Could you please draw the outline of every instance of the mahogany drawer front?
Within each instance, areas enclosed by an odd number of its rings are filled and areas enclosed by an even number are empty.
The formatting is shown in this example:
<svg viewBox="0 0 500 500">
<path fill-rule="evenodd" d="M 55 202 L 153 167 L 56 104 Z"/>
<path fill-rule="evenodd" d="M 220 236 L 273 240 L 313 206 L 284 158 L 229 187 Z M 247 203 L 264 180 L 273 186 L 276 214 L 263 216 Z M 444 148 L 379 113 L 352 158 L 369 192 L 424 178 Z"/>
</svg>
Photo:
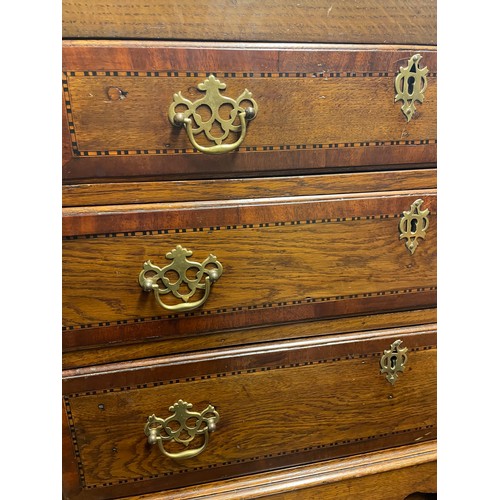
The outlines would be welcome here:
<svg viewBox="0 0 500 500">
<path fill-rule="evenodd" d="M 436 331 L 430 326 L 332 337 L 211 352 L 66 372 L 63 383 L 65 420 L 65 484 L 66 498 L 107 498 L 171 488 L 281 467 L 434 439 L 436 419 Z M 215 433 L 210 433 L 206 448 L 198 455 L 183 461 L 175 461 L 163 455 L 156 445 L 149 445 L 144 430 L 147 419 L 152 414 L 164 419 L 170 416 L 169 407 L 180 400 L 192 403 L 194 412 L 201 412 L 211 403 L 219 415 Z M 408 349 L 405 370 L 392 386 L 380 371 L 380 357 L 397 340 Z"/>
<path fill-rule="evenodd" d="M 370 47 L 340 48 L 335 46 L 267 45 L 242 47 L 236 44 L 211 45 L 166 43 L 100 42 L 67 41 L 63 50 L 64 137 L 65 151 L 63 178 L 68 182 L 92 179 L 153 177 L 174 178 L 234 177 L 240 175 L 264 174 L 387 165 L 431 163 L 436 162 L 436 50 L 432 47 Z M 236 151 L 216 155 L 200 153 L 188 137 L 185 130 L 170 124 L 168 113 L 176 92 L 193 102 L 205 96 L 205 92 L 197 89 L 211 74 L 228 87 L 221 94 L 236 100 L 247 88 L 258 106 L 258 114 L 248 125 L 245 135 L 232 132 L 222 144 L 234 144 L 241 138 L 242 142 Z M 427 86 L 423 103 L 416 103 L 416 112 L 408 123 L 401 109 L 402 101 L 395 102 L 395 77 L 415 54 L 421 54 L 420 67 L 428 67 Z M 201 146 L 212 147 L 216 144 L 200 134 L 195 139 Z M 221 132 L 214 128 L 212 133 L 219 137 Z"/>
<path fill-rule="evenodd" d="M 435 303 L 436 269 L 436 190 L 425 191 L 294 198 L 240 202 L 189 203 L 123 207 L 97 207 L 65 210 L 63 252 L 63 292 L 64 344 L 67 349 L 109 342 L 147 341 L 143 328 L 153 325 L 156 339 L 182 331 L 185 335 L 196 335 L 223 328 L 233 328 L 342 315 L 432 307 Z M 151 293 L 144 292 L 139 283 L 139 274 L 147 260 L 160 267 L 173 263 L 164 256 L 178 245 L 193 252 L 191 259 L 200 263 L 213 253 L 225 270 L 211 288 L 206 302 L 200 307 L 187 313 L 164 310 Z M 400 217 L 418 199 L 423 200 L 422 209 L 429 210 L 426 239 L 419 239 L 416 251 L 411 255 L 400 235 Z M 170 293 L 160 297 L 169 306 L 182 302 Z"/>
<path fill-rule="evenodd" d="M 416 5 L 406 0 L 388 0 L 382 5 L 374 0 L 359 0 L 354 3 L 347 1 L 312 0 L 302 3 L 291 3 L 284 0 L 263 3 L 256 0 L 237 2 L 229 0 L 199 0 L 195 1 L 163 0 L 148 1 L 140 0 L 111 0 L 105 3 L 76 0 L 62 0 L 63 37 L 74 38 L 129 38 L 152 39 L 206 40 L 279 41 L 362 43 L 401 43 L 436 44 L 436 0 L 422 0 Z M 224 24 L 219 23 L 224 18 Z"/>
</svg>

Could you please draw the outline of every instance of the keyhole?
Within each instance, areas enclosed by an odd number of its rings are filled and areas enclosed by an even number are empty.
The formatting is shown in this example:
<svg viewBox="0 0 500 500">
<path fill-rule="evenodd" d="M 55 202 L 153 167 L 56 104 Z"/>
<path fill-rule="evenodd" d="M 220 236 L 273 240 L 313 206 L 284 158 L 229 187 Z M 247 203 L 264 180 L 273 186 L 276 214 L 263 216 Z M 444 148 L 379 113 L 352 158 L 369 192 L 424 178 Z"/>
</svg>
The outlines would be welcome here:
<svg viewBox="0 0 500 500">
<path fill-rule="evenodd" d="M 414 86 L 415 82 L 415 78 L 414 76 L 410 76 L 408 79 L 408 92 L 410 95 L 413 94 Z"/>
<path fill-rule="evenodd" d="M 394 370 L 396 369 L 397 361 L 397 356 L 391 356 L 390 361 L 390 365 L 392 370 Z"/>
<path fill-rule="evenodd" d="M 411 232 L 414 233 L 417 231 L 418 223 L 416 219 L 411 219 L 410 226 Z"/>
</svg>

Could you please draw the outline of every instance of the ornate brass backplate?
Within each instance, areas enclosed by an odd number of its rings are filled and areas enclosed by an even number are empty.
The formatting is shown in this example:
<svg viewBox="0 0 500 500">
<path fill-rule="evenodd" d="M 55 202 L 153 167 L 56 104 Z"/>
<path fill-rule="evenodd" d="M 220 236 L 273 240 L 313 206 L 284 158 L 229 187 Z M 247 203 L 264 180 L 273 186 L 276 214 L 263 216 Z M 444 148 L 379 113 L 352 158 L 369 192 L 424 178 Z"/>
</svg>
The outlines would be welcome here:
<svg viewBox="0 0 500 500">
<path fill-rule="evenodd" d="M 152 264 L 150 260 L 144 263 L 143 268 L 139 275 L 139 282 L 144 291 L 153 291 L 158 304 L 165 309 L 176 312 L 183 312 L 192 310 L 203 305 L 208 298 L 213 283 L 219 279 L 223 272 L 222 264 L 217 260 L 216 256 L 211 254 L 201 263 L 188 260 L 193 252 L 177 244 L 176 248 L 166 254 L 166 259 L 173 259 L 172 263 L 162 268 Z M 160 297 L 171 292 L 177 298 L 182 299 L 182 303 L 171 305 L 165 304 Z M 199 290 L 205 291 L 203 297 L 193 302 L 187 302 Z M 189 292 L 184 294 L 180 291 L 182 285 L 187 285 Z M 188 270 L 195 274 L 191 280 L 187 275 Z M 178 276 L 172 283 L 166 273 L 171 277 Z"/>
<path fill-rule="evenodd" d="M 418 238 L 425 239 L 429 223 L 428 217 L 429 213 L 429 209 L 421 210 L 420 208 L 423 203 L 423 199 L 417 199 L 411 206 L 410 211 L 403 211 L 403 216 L 400 221 L 399 225 L 400 233 L 400 239 L 407 238 L 406 246 L 412 255 L 418 246 Z"/>
<path fill-rule="evenodd" d="M 157 417 L 153 414 L 148 417 L 144 430 L 145 435 L 148 437 L 148 443 L 152 445 L 157 444 L 161 452 L 166 456 L 174 460 L 182 460 L 194 457 L 200 454 L 207 446 L 209 437 L 209 433 L 214 431 L 219 420 L 219 414 L 212 405 L 208 405 L 201 413 L 190 411 L 193 405 L 182 400 L 180 400 L 168 408 L 174 414 L 165 419 Z M 196 436 L 204 436 L 203 444 L 197 448 L 187 449 L 180 452 L 168 452 L 164 446 L 164 442 L 174 441 L 188 447 Z"/>
<path fill-rule="evenodd" d="M 395 92 L 396 90 L 395 102 L 402 100 L 403 102 L 401 109 L 407 120 L 409 122 L 413 116 L 416 110 L 415 103 L 417 101 L 423 104 L 424 98 L 424 93 L 427 87 L 427 79 L 428 67 L 420 68 L 419 64 L 422 57 L 420 54 L 414 54 L 408 61 L 408 65 L 404 69 L 401 65 L 399 74 L 395 77 Z"/>
<path fill-rule="evenodd" d="M 212 75 L 202 83 L 198 84 L 197 89 L 206 92 L 205 96 L 193 102 L 182 96 L 180 91 L 174 95 L 174 101 L 170 106 L 168 115 L 171 123 L 179 127 L 184 126 L 193 147 L 204 153 L 213 154 L 218 154 L 233 151 L 242 143 L 246 134 L 247 122 L 255 118 L 258 111 L 258 106 L 251 93 L 247 89 L 235 100 L 220 94 L 220 90 L 224 90 L 227 86 Z M 202 146 L 196 142 L 195 136 L 203 132 L 209 140 L 216 144 L 213 146 Z M 232 109 L 229 113 L 229 119 L 223 119 L 220 115 L 220 108 L 224 105 L 229 105 Z M 205 121 L 197 111 L 201 106 L 210 108 L 210 116 Z M 233 143 L 222 143 L 228 137 L 230 132 L 240 133 L 239 139 Z M 211 132 L 216 121 L 224 133 L 216 136 Z M 249 102 L 248 106 L 243 108 L 241 102 Z M 188 108 L 179 113 L 178 108 Z M 239 124 L 234 123 L 239 117 Z"/>
<path fill-rule="evenodd" d="M 404 371 L 407 358 L 407 348 L 399 348 L 403 340 L 397 340 L 392 343 L 389 350 L 384 350 L 384 353 L 380 360 L 381 374 L 385 374 L 388 381 L 393 385 L 394 385 L 398 377 L 398 373 Z"/>
</svg>

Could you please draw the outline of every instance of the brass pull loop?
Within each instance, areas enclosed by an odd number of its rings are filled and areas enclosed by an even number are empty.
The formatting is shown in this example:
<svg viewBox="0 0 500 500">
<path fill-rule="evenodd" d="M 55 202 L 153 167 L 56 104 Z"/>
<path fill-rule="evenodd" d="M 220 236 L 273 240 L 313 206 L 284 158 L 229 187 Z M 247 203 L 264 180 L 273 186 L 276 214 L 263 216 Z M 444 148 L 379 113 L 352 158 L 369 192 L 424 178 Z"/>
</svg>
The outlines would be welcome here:
<svg viewBox="0 0 500 500">
<path fill-rule="evenodd" d="M 172 125 L 185 128 L 189 139 L 194 148 L 201 152 L 208 154 L 220 154 L 230 152 L 238 148 L 246 136 L 248 122 L 256 117 L 258 110 L 258 106 L 251 93 L 247 89 L 235 100 L 220 94 L 219 90 L 225 89 L 226 85 L 212 75 L 202 83 L 198 84 L 197 89 L 207 92 L 204 97 L 193 102 L 183 97 L 181 92 L 174 94 L 174 101 L 170 106 L 168 116 Z M 196 141 L 195 136 L 202 133 L 211 141 L 216 143 L 212 146 L 202 146 Z M 222 105 L 229 105 L 232 109 L 227 120 L 221 117 L 219 111 Z M 235 143 L 222 143 L 228 137 L 231 131 L 241 134 Z M 197 111 L 200 106 L 210 109 L 210 117 L 205 121 Z M 216 121 L 222 131 L 222 135 L 215 137 L 211 131 Z M 250 102 L 249 106 L 245 108 L 240 105 L 243 101 Z M 187 108 L 182 112 L 176 112 L 179 106 Z M 240 125 L 234 124 L 239 117 Z"/>
<path fill-rule="evenodd" d="M 157 418 L 154 414 L 148 417 L 144 430 L 145 435 L 148 437 L 148 442 L 151 446 L 157 444 L 162 454 L 174 460 L 183 460 L 197 456 L 204 451 L 208 444 L 209 437 L 209 433 L 214 432 L 219 419 L 219 414 L 212 405 L 208 405 L 201 413 L 190 411 L 193 405 L 182 400 L 178 400 L 180 401 L 169 407 L 169 411 L 175 413 L 166 419 Z M 170 452 L 165 449 L 163 442 L 174 441 L 188 447 L 192 440 L 198 436 L 203 436 L 203 444 L 197 448 L 189 449 L 178 452 Z M 174 430 L 169 424 L 174 423 Z M 191 425 L 187 425 L 189 420 Z"/>
<path fill-rule="evenodd" d="M 169 311 L 178 312 L 190 311 L 199 307 L 205 303 L 209 296 L 212 284 L 219 279 L 223 272 L 222 264 L 218 262 L 216 256 L 210 254 L 201 264 L 187 259 L 193 252 L 177 244 L 176 248 L 166 254 L 166 258 L 173 260 L 171 264 L 161 268 L 148 261 L 144 263 L 143 269 L 139 275 L 139 283 L 145 292 L 153 291 L 157 302 L 161 307 Z M 182 299 L 181 303 L 172 305 L 166 304 L 161 300 L 161 296 L 171 292 L 176 298 Z M 193 302 L 187 302 L 198 290 L 204 291 L 204 295 L 199 299 Z M 188 278 L 187 272 L 192 269 L 197 271 L 193 279 Z M 181 285 L 187 285 L 189 293 L 180 293 Z M 173 283 L 166 274 L 179 276 Z"/>
</svg>

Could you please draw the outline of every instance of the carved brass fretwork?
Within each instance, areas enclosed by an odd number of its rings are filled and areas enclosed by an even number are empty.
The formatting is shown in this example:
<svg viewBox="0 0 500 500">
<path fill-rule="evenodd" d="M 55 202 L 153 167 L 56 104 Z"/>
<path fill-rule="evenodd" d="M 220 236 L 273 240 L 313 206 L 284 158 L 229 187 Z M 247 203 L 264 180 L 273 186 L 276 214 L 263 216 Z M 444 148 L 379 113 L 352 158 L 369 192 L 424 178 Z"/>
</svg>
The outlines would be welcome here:
<svg viewBox="0 0 500 500">
<path fill-rule="evenodd" d="M 393 385 L 394 385 L 398 377 L 398 373 L 404 371 L 407 358 L 407 348 L 399 348 L 403 340 L 396 340 L 388 350 L 384 350 L 384 353 L 380 361 L 381 370 L 381 374 L 385 374 L 388 381 Z"/>
<path fill-rule="evenodd" d="M 153 291 L 158 304 L 165 309 L 176 312 L 183 312 L 192 310 L 204 304 L 210 294 L 211 286 L 222 275 L 223 269 L 222 265 L 217 259 L 215 255 L 210 254 L 201 264 L 187 259 L 193 252 L 177 244 L 176 248 L 166 254 L 166 259 L 173 259 L 172 263 L 162 268 L 152 264 L 149 260 L 145 263 L 139 277 L 139 282 L 144 291 Z M 171 305 L 165 304 L 160 297 L 171 292 L 177 298 L 182 299 L 182 303 Z M 199 290 L 204 291 L 204 295 L 198 300 L 191 302 L 187 301 Z M 185 284 L 189 291 L 182 294 L 181 288 Z M 191 280 L 187 274 L 191 269 L 194 276 Z M 173 275 L 178 279 L 172 278 Z"/>
<path fill-rule="evenodd" d="M 161 452 L 166 456 L 174 460 L 182 460 L 194 457 L 203 452 L 208 443 L 209 433 L 214 431 L 219 420 L 219 414 L 212 405 L 208 405 L 201 413 L 190 411 L 193 405 L 182 400 L 180 400 L 168 408 L 174 414 L 165 419 L 157 417 L 153 414 L 148 417 L 144 430 L 145 435 L 148 437 L 148 443 L 152 445 L 157 444 Z M 187 449 L 179 452 L 167 451 L 164 446 L 164 442 L 173 441 L 182 444 L 187 448 L 190 444 L 197 436 L 203 436 L 203 441 L 202 445 L 196 448 Z"/>
<path fill-rule="evenodd" d="M 174 101 L 170 106 L 168 115 L 171 123 L 176 126 L 180 127 L 184 126 L 192 145 L 200 152 L 211 154 L 218 154 L 232 151 L 239 147 L 244 139 L 247 129 L 247 122 L 255 118 L 258 111 L 257 103 L 252 97 L 252 93 L 246 89 L 236 100 L 220 94 L 220 90 L 224 90 L 227 86 L 212 75 L 202 83 L 198 84 L 197 89 L 206 92 L 205 96 L 193 102 L 182 96 L 180 91 L 174 95 Z M 197 143 L 195 136 L 203 132 L 209 140 L 216 144 L 212 146 L 203 146 Z M 220 116 L 220 108 L 224 105 L 228 105 L 232 108 L 229 114 L 229 118 L 225 119 Z M 233 143 L 222 143 L 228 137 L 230 132 L 235 132 L 240 135 L 237 141 Z M 197 111 L 201 106 L 210 108 L 210 116 L 205 120 Z M 216 121 L 223 133 L 216 136 L 211 133 Z M 247 107 L 242 107 L 241 102 L 250 103 Z M 238 117 L 240 124 L 235 124 Z M 179 113 L 177 109 L 184 109 Z"/>
<path fill-rule="evenodd" d="M 418 246 L 418 238 L 425 239 L 429 223 L 428 217 L 429 213 L 429 209 L 421 210 L 420 208 L 423 203 L 423 199 L 417 199 L 411 206 L 410 211 L 403 211 L 403 216 L 400 221 L 399 225 L 400 233 L 400 239 L 406 238 L 406 246 L 412 255 Z"/>
<path fill-rule="evenodd" d="M 401 65 L 399 74 L 395 77 L 395 89 L 396 91 L 395 102 L 402 100 L 403 102 L 401 109 L 407 120 L 409 122 L 413 116 L 416 110 L 415 103 L 417 101 L 423 104 L 424 98 L 424 93 L 427 87 L 427 79 L 428 67 L 420 68 L 419 63 L 422 57 L 419 53 L 411 57 L 408 61 L 408 65 L 404 69 Z"/>
</svg>

